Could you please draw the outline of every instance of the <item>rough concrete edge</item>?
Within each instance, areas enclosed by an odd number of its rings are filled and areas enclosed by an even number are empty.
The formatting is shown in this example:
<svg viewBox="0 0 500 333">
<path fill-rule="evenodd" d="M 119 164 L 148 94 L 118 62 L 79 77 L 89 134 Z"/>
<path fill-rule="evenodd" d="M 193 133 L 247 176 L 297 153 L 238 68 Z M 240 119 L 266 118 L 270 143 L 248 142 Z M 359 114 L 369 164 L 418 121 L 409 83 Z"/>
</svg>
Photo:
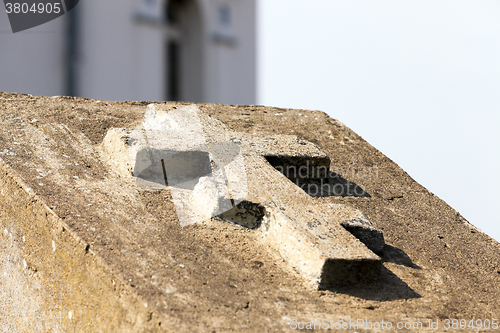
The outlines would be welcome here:
<svg viewBox="0 0 500 333">
<path fill-rule="evenodd" d="M 324 263 L 328 259 L 316 247 L 312 246 L 306 236 L 301 234 L 296 234 L 292 232 L 293 228 L 289 224 L 288 219 L 278 212 L 277 214 L 271 209 L 267 208 L 260 230 L 262 233 L 264 243 L 275 249 L 288 264 L 300 273 L 304 278 L 317 285 L 319 284 Z"/>
<path fill-rule="evenodd" d="M 130 305 L 129 309 L 123 309 L 128 315 L 120 321 L 120 327 L 116 327 L 115 331 L 124 332 L 151 332 L 155 331 L 160 332 L 169 331 L 173 332 L 177 330 L 172 327 L 161 326 L 151 327 L 151 325 L 146 325 L 137 328 L 137 324 L 158 322 L 165 323 L 158 314 L 144 306 L 146 302 L 140 298 L 134 290 L 119 277 L 114 274 L 111 269 L 102 258 L 91 250 L 89 244 L 85 243 L 57 214 L 48 207 L 45 203 L 21 178 L 1 157 L 0 159 L 0 172 L 8 182 L 9 177 L 14 186 L 17 185 L 21 191 L 25 191 L 27 196 L 30 200 L 31 204 L 39 204 L 45 211 L 47 225 L 52 224 L 52 229 L 47 231 L 53 235 L 58 235 L 62 231 L 67 232 L 75 244 L 68 244 L 77 248 L 81 248 L 82 252 L 90 254 L 98 269 L 100 270 L 99 275 L 109 277 L 108 281 L 113 281 L 116 286 L 111 294 L 116 293 L 116 302 L 125 295 L 125 299 L 121 303 L 127 303 Z M 88 300 L 90 302 L 95 303 L 96 298 Z M 129 318 L 133 318 L 140 319 L 131 322 Z M 65 241 L 56 237 L 54 240 Z M 91 275 L 96 276 L 92 272 L 86 271 Z M 105 314 L 113 317 L 113 314 Z M 82 324 L 86 326 L 87 322 Z M 77 291 L 82 292 L 82 290 Z"/>
<path fill-rule="evenodd" d="M 343 284 L 339 280 L 345 280 L 351 283 L 355 283 L 376 278 L 379 274 L 382 262 L 381 258 L 370 250 L 365 244 L 361 244 L 366 250 L 372 254 L 372 258 L 367 258 L 331 257 L 327 255 L 324 251 L 314 245 L 310 237 L 315 237 L 307 233 L 297 234 L 292 232 L 295 228 L 289 224 L 288 218 L 281 213 L 275 211 L 271 208 L 267 207 L 265 215 L 263 219 L 261 229 L 263 242 L 268 245 L 274 244 L 274 248 L 288 264 L 298 272 L 311 284 L 321 289 L 324 285 L 330 285 Z M 354 238 L 355 236 L 345 230 L 346 234 Z M 331 269 L 333 263 L 337 263 L 336 269 Z M 360 278 L 364 273 L 367 279 Z M 366 264 L 367 270 L 363 269 L 364 265 L 362 263 Z M 344 265 L 342 269 L 338 268 Z"/>
<path fill-rule="evenodd" d="M 374 226 L 365 214 L 360 213 L 360 217 L 355 217 L 348 219 L 342 220 L 340 223 L 343 227 L 358 239 L 373 252 L 379 255 L 383 254 L 385 243 L 384 237 L 382 231 Z"/>
</svg>

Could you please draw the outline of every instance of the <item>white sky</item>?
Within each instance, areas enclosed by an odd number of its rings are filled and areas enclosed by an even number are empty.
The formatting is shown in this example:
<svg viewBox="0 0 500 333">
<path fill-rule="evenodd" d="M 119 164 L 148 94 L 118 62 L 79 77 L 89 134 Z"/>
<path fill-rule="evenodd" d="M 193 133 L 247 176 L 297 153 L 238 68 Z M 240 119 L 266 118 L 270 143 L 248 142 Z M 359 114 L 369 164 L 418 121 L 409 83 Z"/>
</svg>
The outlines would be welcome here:
<svg viewBox="0 0 500 333">
<path fill-rule="evenodd" d="M 500 1 L 423 1 L 379 0 L 375 1 L 305 0 L 259 0 L 258 13 L 258 103 L 264 105 L 322 110 L 344 123 L 398 164 L 417 181 L 451 205 L 473 224 L 500 242 L 500 217 L 496 210 L 500 201 Z"/>
</svg>

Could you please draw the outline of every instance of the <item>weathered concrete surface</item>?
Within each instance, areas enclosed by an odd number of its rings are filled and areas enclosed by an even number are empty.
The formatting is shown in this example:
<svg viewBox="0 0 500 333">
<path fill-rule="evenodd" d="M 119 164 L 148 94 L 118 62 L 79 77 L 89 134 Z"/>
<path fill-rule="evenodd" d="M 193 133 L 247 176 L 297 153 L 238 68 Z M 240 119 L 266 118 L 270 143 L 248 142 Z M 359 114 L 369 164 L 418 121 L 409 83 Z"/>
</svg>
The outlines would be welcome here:
<svg viewBox="0 0 500 333">
<path fill-rule="evenodd" d="M 269 136 L 291 133 L 316 144 L 331 159 L 331 170 L 363 188 L 371 197 L 323 197 L 310 199 L 325 205 L 346 204 L 363 212 L 375 226 L 384 232 L 385 242 L 382 273 L 378 281 L 319 290 L 306 283 L 302 275 L 291 269 L 278 252 L 271 251 L 256 231 L 214 219 L 182 228 L 178 225 L 168 191 L 139 189 L 101 159 L 98 148 L 110 128 L 134 128 L 141 122 L 147 103 L 131 102 L 114 103 L 72 98 L 48 98 L 2 93 L 0 97 L 1 218 L 0 327 L 5 331 L 57 332 L 226 331 L 287 331 L 290 318 L 306 321 L 363 319 L 398 322 L 440 320 L 440 332 L 445 318 L 497 318 L 500 308 L 500 245 L 475 228 L 442 201 L 417 183 L 394 163 L 342 124 L 317 111 L 290 110 L 253 106 L 200 105 L 201 112 L 220 120 L 231 130 Z"/>
</svg>

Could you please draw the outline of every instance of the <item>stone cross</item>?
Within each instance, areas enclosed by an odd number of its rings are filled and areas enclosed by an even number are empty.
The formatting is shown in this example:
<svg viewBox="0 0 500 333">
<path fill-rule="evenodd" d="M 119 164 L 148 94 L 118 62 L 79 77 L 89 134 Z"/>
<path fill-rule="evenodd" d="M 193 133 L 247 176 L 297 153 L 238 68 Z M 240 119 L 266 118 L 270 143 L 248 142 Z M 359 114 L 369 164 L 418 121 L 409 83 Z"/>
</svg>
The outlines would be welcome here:
<svg viewBox="0 0 500 333">
<path fill-rule="evenodd" d="M 191 193 L 197 193 L 196 188 L 200 188 L 202 176 L 210 173 L 210 163 L 217 164 L 223 172 L 223 155 L 217 154 L 216 149 L 238 146 L 238 152 L 228 159 L 238 160 L 244 177 L 245 193 L 235 193 L 230 187 L 227 193 L 231 204 L 218 212 L 218 217 L 261 232 L 265 242 L 281 254 L 286 261 L 308 279 L 322 286 L 332 286 L 353 283 L 378 276 L 381 268 L 381 258 L 376 254 L 383 251 L 384 242 L 382 233 L 359 211 L 345 205 L 329 203 L 307 193 L 299 184 L 317 184 L 328 179 L 330 159 L 316 146 L 295 136 L 284 135 L 268 136 L 235 132 L 228 129 L 219 121 L 200 113 L 199 117 L 205 139 L 188 149 L 181 144 L 177 145 L 176 160 L 183 149 L 190 151 L 190 159 L 203 171 L 191 186 Z M 153 153 L 131 148 L 137 141 L 130 129 L 111 129 L 104 140 L 105 148 L 122 168 L 123 174 L 133 176 L 141 159 L 150 154 L 148 158 L 153 162 Z M 158 181 L 160 188 L 171 184 L 165 168 L 165 159 L 157 157 L 157 175 L 165 181 Z M 147 109 L 153 118 L 169 112 L 169 106 L 157 106 Z M 197 110 L 197 106 L 185 106 L 175 111 L 188 114 Z M 209 191 L 200 191 L 206 200 L 211 200 Z M 224 175 L 225 184 L 229 186 L 227 179 L 235 179 Z M 209 159 L 209 167 L 202 166 Z M 187 166 L 180 169 L 193 169 Z M 204 201 L 199 199 L 201 207 Z"/>
</svg>

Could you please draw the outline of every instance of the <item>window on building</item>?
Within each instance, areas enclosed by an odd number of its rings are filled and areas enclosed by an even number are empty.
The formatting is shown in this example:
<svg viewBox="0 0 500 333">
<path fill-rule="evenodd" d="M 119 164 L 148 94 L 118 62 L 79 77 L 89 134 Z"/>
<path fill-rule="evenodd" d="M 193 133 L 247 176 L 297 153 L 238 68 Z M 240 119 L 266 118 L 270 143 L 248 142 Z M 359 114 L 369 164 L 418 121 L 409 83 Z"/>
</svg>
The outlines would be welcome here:
<svg viewBox="0 0 500 333">
<path fill-rule="evenodd" d="M 174 101 L 180 100 L 179 99 L 179 44 L 175 41 L 169 41 L 166 43 L 167 51 L 166 49 L 167 57 L 167 93 L 167 100 Z"/>
<path fill-rule="evenodd" d="M 164 18 L 167 24 L 167 31 L 165 43 L 165 89 L 167 100 L 198 102 L 202 101 L 202 27 L 200 11 L 196 0 L 167 0 L 164 9 Z"/>
</svg>

